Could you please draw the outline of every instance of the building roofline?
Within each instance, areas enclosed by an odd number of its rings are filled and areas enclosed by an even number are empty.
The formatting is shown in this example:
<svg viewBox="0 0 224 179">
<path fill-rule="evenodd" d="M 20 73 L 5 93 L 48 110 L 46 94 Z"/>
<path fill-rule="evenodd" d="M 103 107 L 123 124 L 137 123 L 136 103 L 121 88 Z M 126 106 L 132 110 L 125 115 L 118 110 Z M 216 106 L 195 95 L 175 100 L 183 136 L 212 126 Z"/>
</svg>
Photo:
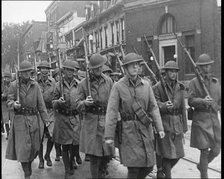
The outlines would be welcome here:
<svg viewBox="0 0 224 179">
<path fill-rule="evenodd" d="M 69 17 L 73 15 L 74 12 L 68 11 L 70 12 L 68 12 L 64 15 L 57 21 L 56 22 L 57 26 L 58 25 L 64 20 Z"/>
<path fill-rule="evenodd" d="M 49 10 L 51 6 L 54 6 L 52 5 L 58 2 L 55 0 L 53 0 L 45 10 L 44 13 L 45 11 L 45 15 L 46 14 L 48 10 Z"/>
</svg>

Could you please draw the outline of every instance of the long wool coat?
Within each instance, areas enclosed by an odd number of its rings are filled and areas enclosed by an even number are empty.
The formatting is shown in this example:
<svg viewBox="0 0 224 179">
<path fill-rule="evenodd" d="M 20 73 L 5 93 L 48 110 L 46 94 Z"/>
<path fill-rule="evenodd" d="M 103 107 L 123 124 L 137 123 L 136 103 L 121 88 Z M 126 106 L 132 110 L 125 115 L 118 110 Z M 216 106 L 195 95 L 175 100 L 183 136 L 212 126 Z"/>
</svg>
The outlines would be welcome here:
<svg viewBox="0 0 224 179">
<path fill-rule="evenodd" d="M 14 115 L 13 110 L 10 110 L 7 105 L 6 102 L 8 94 L 8 90 L 10 85 L 10 82 L 8 85 L 4 83 L 2 86 L 2 111 L 3 123 L 9 123 L 9 119 L 10 120 L 14 118 Z"/>
<path fill-rule="evenodd" d="M 77 103 L 78 109 L 83 112 L 83 118 L 81 131 L 80 150 L 81 152 L 97 156 L 105 156 L 112 155 L 111 150 L 110 152 L 104 142 L 105 120 L 105 115 L 86 112 L 85 107 L 83 100 L 84 101 L 88 95 L 88 89 L 86 83 L 86 78 L 81 81 L 79 85 L 78 90 L 79 97 Z M 91 95 L 94 101 L 105 107 L 107 106 L 108 100 L 113 84 L 112 79 L 103 74 L 101 74 L 101 79 L 100 77 L 99 81 L 95 80 L 91 80 L 91 86 L 90 84 L 91 91 Z"/>
<path fill-rule="evenodd" d="M 197 78 L 192 79 L 192 80 L 189 85 L 189 95 L 188 102 L 189 106 L 194 107 L 194 111 L 192 119 L 191 135 L 191 139 L 190 146 L 195 148 L 202 149 L 218 146 L 220 147 L 221 143 L 221 128 L 220 123 L 218 119 L 217 111 L 220 110 L 221 112 L 221 86 L 217 78 L 210 77 L 209 79 L 205 79 L 205 82 L 211 96 L 214 100 L 216 104 L 214 106 L 215 110 L 216 108 L 216 112 L 214 111 L 210 111 L 207 107 L 203 99 L 206 96 Z"/>
<path fill-rule="evenodd" d="M 151 116 L 156 128 L 158 132 L 163 130 L 163 128 L 158 106 L 157 104 L 149 81 L 145 79 L 139 77 L 135 85 L 131 82 L 127 76 L 125 76 L 116 83 L 114 85 L 112 89 L 108 104 L 106 116 L 106 121 L 105 138 L 109 138 L 114 139 L 117 120 L 118 120 L 118 111 L 121 115 L 122 127 L 122 142 L 119 147 L 119 151 L 121 160 L 121 163 L 128 167 L 152 167 L 155 163 L 155 158 L 153 142 L 153 133 L 152 124 L 147 127 L 137 120 L 139 119 L 126 121 L 125 122 L 122 114 L 126 113 L 126 114 L 134 117 L 135 114 L 132 108 L 132 105 L 134 101 L 134 95 L 145 111 Z"/>
<path fill-rule="evenodd" d="M 164 129 L 165 133 L 165 137 L 161 140 L 157 135 L 156 142 L 156 152 L 163 157 L 171 159 L 179 158 L 184 157 L 183 139 L 184 135 L 183 135 L 187 130 L 186 108 L 185 103 L 184 90 L 185 88 L 183 84 L 177 81 L 175 83 L 174 87 L 172 88 L 166 80 L 165 83 L 169 97 L 173 104 L 176 111 L 178 111 L 177 114 L 171 113 L 167 110 L 166 103 L 168 100 L 160 81 L 153 88 L 155 96 L 156 99 L 159 107 L 162 119 Z"/>
<path fill-rule="evenodd" d="M 41 137 L 42 136 L 41 131 L 44 131 L 40 127 L 40 120 L 42 119 L 44 123 L 48 122 L 47 110 L 46 109 L 41 91 L 40 87 L 36 81 L 30 80 L 27 84 L 21 83 L 20 88 L 19 96 L 20 102 L 23 107 L 29 107 L 37 109 L 39 113 L 36 115 L 15 115 L 10 129 L 10 133 L 7 147 L 6 152 L 6 159 L 16 160 L 20 162 L 26 162 L 33 161 L 37 155 L 40 147 Z M 8 97 L 7 103 L 10 108 L 13 109 L 13 104 L 15 100 L 16 102 L 17 96 L 17 90 L 16 81 L 14 81 L 10 87 Z"/>
<path fill-rule="evenodd" d="M 70 144 L 77 145 L 79 144 L 80 136 L 80 124 L 79 115 L 71 115 L 67 116 L 56 111 L 60 108 L 68 110 L 76 110 L 75 103 L 77 99 L 77 88 L 78 84 L 76 80 L 74 78 L 73 80 L 70 84 L 65 80 L 63 81 L 63 85 L 65 104 L 60 105 L 57 100 L 61 97 L 60 82 L 56 83 L 56 89 L 54 95 L 53 106 L 55 114 L 55 122 L 53 132 L 53 140 L 57 143 L 64 145 Z"/>
<path fill-rule="evenodd" d="M 52 108 L 53 108 L 52 101 L 53 101 L 54 93 L 56 87 L 56 83 L 54 79 L 50 77 L 48 77 L 48 78 L 45 82 L 40 79 L 38 81 L 39 86 L 40 84 L 42 94 L 43 94 L 44 101 L 47 109 L 49 121 L 50 121 L 50 125 L 48 126 L 48 130 L 51 137 L 52 137 L 55 120 L 54 117 L 54 112 Z"/>
</svg>

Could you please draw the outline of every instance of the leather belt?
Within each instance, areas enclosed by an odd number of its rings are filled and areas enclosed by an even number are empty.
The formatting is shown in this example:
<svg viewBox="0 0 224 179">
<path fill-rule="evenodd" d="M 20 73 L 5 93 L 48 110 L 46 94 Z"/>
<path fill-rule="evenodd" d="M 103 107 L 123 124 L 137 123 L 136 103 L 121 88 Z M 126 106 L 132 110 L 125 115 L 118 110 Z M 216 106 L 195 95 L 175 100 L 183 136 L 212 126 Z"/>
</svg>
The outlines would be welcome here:
<svg viewBox="0 0 224 179">
<path fill-rule="evenodd" d="M 37 115 L 38 111 L 36 109 L 32 108 L 26 108 L 22 107 L 18 109 L 14 109 L 15 115 Z"/>
<path fill-rule="evenodd" d="M 92 106 L 90 107 L 86 107 L 86 112 L 99 115 L 105 115 L 106 113 L 106 107 L 96 106 Z"/>
<path fill-rule="evenodd" d="M 80 113 L 76 110 L 60 109 L 61 108 L 55 110 L 57 111 L 57 112 L 66 116 L 74 116 L 79 114 Z"/>
</svg>

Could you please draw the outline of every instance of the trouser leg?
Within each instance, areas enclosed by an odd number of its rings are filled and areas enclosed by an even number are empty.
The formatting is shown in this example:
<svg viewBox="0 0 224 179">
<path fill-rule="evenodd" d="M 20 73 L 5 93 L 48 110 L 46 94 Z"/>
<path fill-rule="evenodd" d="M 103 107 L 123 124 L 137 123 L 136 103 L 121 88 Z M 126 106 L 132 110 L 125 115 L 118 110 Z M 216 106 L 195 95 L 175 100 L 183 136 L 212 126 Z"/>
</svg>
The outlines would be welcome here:
<svg viewBox="0 0 224 179">
<path fill-rule="evenodd" d="M 71 145 L 73 144 L 69 145 L 69 154 L 70 152 L 69 160 L 70 170 L 74 170 L 74 165 L 73 164 L 76 151 L 75 150 L 75 145 Z"/>
<path fill-rule="evenodd" d="M 43 138 L 40 144 L 40 148 L 38 153 L 39 161 L 39 168 L 42 169 L 44 168 L 44 164 L 43 153 Z"/>
<path fill-rule="evenodd" d="M 54 142 L 53 142 L 51 138 L 49 138 L 47 142 L 47 147 L 45 156 L 50 158 L 50 154 L 52 150 Z"/>
<path fill-rule="evenodd" d="M 55 143 L 56 156 L 60 156 L 62 152 L 61 151 L 61 144 Z"/>
<path fill-rule="evenodd" d="M 99 173 L 99 177 L 101 178 L 105 178 L 107 174 L 108 171 L 107 171 L 109 160 L 110 162 L 110 157 L 108 156 L 103 156 L 105 157 L 100 157 L 101 159 L 100 158 L 101 162 L 100 160 Z"/>
<path fill-rule="evenodd" d="M 153 167 L 141 167 L 137 177 L 138 179 L 142 179 L 146 178 L 146 177 L 153 169 Z"/>
<path fill-rule="evenodd" d="M 31 162 L 21 162 L 22 167 L 24 172 L 25 177 L 27 177 L 31 176 Z"/>
<path fill-rule="evenodd" d="M 6 132 L 7 134 L 7 138 L 9 136 L 9 132 L 10 128 L 8 123 L 5 123 Z"/>
<path fill-rule="evenodd" d="M 75 145 L 75 153 L 76 161 L 79 165 L 83 163 L 82 162 L 79 151 L 79 145 Z"/>
<path fill-rule="evenodd" d="M 207 170 L 208 168 L 208 157 L 209 153 L 208 149 L 202 149 L 201 152 L 200 159 L 200 163 L 199 167 L 201 175 L 201 178 L 208 178 Z"/>
<path fill-rule="evenodd" d="M 70 172 L 69 157 L 69 145 L 62 145 L 62 157 L 65 169 L 66 174 L 68 172 Z"/>
<path fill-rule="evenodd" d="M 140 168 L 136 167 L 128 167 L 127 179 L 131 178 L 134 179 L 134 178 L 137 179 L 137 178 L 139 174 Z"/>
<path fill-rule="evenodd" d="M 163 173 L 165 174 L 165 178 L 171 178 L 171 160 L 166 158 L 163 158 L 162 165 L 163 163 Z"/>
<path fill-rule="evenodd" d="M 101 161 L 100 157 L 98 157 L 93 155 L 89 155 L 90 159 L 90 169 L 92 178 L 99 178 L 99 169 Z"/>
<path fill-rule="evenodd" d="M 171 169 L 176 165 L 179 160 L 179 158 L 177 159 L 171 159 Z"/>
</svg>

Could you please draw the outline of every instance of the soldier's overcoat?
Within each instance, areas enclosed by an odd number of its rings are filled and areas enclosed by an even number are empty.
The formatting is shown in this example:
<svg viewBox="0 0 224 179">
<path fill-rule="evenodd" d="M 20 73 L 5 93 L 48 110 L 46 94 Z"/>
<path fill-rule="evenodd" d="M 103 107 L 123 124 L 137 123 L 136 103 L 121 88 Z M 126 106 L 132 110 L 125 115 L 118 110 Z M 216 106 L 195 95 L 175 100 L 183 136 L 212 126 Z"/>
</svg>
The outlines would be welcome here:
<svg viewBox="0 0 224 179">
<path fill-rule="evenodd" d="M 43 132 L 43 129 L 40 128 L 40 120 L 42 119 L 44 123 L 48 122 L 47 110 L 46 109 L 41 91 L 40 87 L 36 81 L 30 80 L 27 84 L 21 83 L 20 88 L 19 95 L 20 102 L 22 107 L 27 107 L 37 109 L 39 113 L 36 115 L 15 115 L 10 129 L 10 133 L 7 147 L 6 152 L 6 159 L 17 160 L 20 162 L 26 162 L 33 161 L 37 155 L 40 147 L 41 137 L 42 136 L 41 131 Z M 16 81 L 13 81 L 9 89 L 7 104 L 12 110 L 14 101 L 16 101 L 17 97 L 17 88 Z"/>
<path fill-rule="evenodd" d="M 54 125 L 55 121 L 54 116 L 53 106 L 52 103 L 54 95 L 54 92 L 56 87 L 56 83 L 54 79 L 50 77 L 48 77 L 48 79 L 44 82 L 41 78 L 38 80 L 38 84 L 40 85 L 44 100 L 46 108 L 47 108 L 48 116 L 50 123 L 49 127 L 48 125 L 48 130 L 51 137 L 52 137 Z"/>
<path fill-rule="evenodd" d="M 104 142 L 105 120 L 105 114 L 95 114 L 88 112 L 86 112 L 86 106 L 84 105 L 84 101 L 88 95 L 88 90 L 86 80 L 86 78 L 81 81 L 79 85 L 78 90 L 79 97 L 77 103 L 78 109 L 83 112 L 83 118 L 81 132 L 80 138 L 81 136 L 80 145 L 80 151 L 84 153 L 93 155 L 98 156 L 107 156 L 112 154 L 111 152 L 107 150 L 107 147 Z M 91 91 L 91 95 L 94 101 L 103 106 L 106 108 L 111 90 L 113 85 L 112 79 L 103 74 L 101 74 L 101 77 L 98 82 L 96 79 L 91 80 L 91 86 L 90 84 Z"/>
<path fill-rule="evenodd" d="M 61 97 L 60 82 L 56 83 L 56 87 L 53 100 L 53 106 L 55 114 L 55 122 L 53 132 L 53 140 L 57 143 L 64 145 L 72 144 L 75 145 L 79 145 L 80 135 L 80 123 L 79 116 L 78 114 L 74 115 L 66 115 L 59 112 L 57 111 L 61 109 L 64 110 L 72 111 L 76 111 L 75 102 L 77 99 L 77 90 L 78 82 L 74 79 L 73 79 L 70 84 L 65 80 L 63 81 L 63 85 L 65 104 L 60 105 L 57 100 Z"/>
<path fill-rule="evenodd" d="M 155 158 L 153 142 L 153 133 L 152 124 L 147 127 L 140 122 L 135 116 L 132 106 L 134 102 L 134 95 L 139 102 L 144 110 L 151 116 L 157 130 L 158 131 L 162 131 L 163 129 L 161 118 L 157 104 L 149 81 L 139 77 L 135 85 L 131 82 L 127 76 L 125 76 L 116 83 L 114 85 L 112 89 L 108 104 L 106 117 L 106 121 L 105 138 L 110 138 L 114 139 L 116 125 L 118 118 L 118 111 L 121 115 L 122 127 L 122 142 L 119 147 L 119 151 L 120 155 L 121 163 L 128 167 L 152 167 L 155 163 Z M 124 120 L 123 114 L 124 115 L 135 117 L 135 120 Z"/>
<path fill-rule="evenodd" d="M 168 100 L 160 81 L 153 88 L 155 96 L 156 99 L 159 107 L 162 119 L 162 121 L 165 133 L 165 137 L 161 140 L 158 136 L 156 139 L 156 152 L 163 157 L 171 159 L 180 158 L 184 156 L 184 152 L 183 143 L 184 134 L 187 130 L 186 108 L 184 90 L 185 88 L 183 84 L 177 81 L 176 81 L 174 86 L 172 87 L 165 79 L 165 83 L 169 97 L 172 102 L 174 106 L 174 111 L 170 112 L 167 110 L 166 103 Z"/>
<path fill-rule="evenodd" d="M 214 106 L 215 111 L 210 108 L 207 107 L 203 99 L 206 95 L 200 84 L 198 79 L 196 78 L 192 79 L 192 80 L 189 85 L 189 95 L 188 102 L 189 106 L 194 107 L 194 111 L 193 115 L 191 131 L 191 139 L 190 146 L 195 148 L 202 149 L 213 147 L 217 145 L 221 146 L 221 130 L 220 123 L 218 119 L 217 111 L 220 110 L 221 112 L 221 87 L 219 81 L 215 78 L 211 77 L 208 79 L 205 78 L 205 83 L 208 90 L 211 96 L 214 100 L 216 104 Z"/>
</svg>

